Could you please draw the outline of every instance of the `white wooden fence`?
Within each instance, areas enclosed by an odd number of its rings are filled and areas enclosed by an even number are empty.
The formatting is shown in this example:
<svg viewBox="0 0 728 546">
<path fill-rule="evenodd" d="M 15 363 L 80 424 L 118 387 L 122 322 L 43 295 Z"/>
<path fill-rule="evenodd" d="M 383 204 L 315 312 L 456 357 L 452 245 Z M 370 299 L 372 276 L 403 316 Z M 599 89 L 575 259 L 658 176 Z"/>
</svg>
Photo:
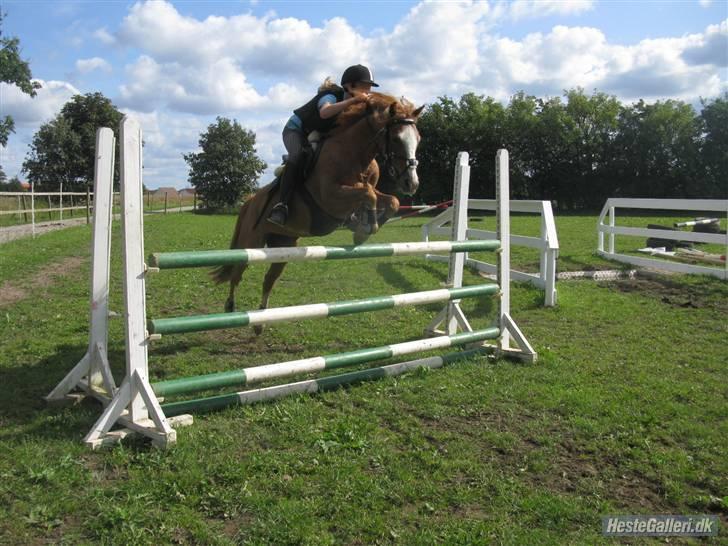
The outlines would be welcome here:
<svg viewBox="0 0 728 546">
<path fill-rule="evenodd" d="M 534 237 L 511 234 L 511 245 L 539 249 L 540 259 L 539 273 L 528 273 L 511 269 L 511 278 L 516 281 L 528 282 L 545 290 L 544 306 L 555 306 L 557 302 L 556 283 L 556 261 L 558 257 L 559 245 L 551 203 L 547 201 L 525 200 L 510 200 L 510 211 L 539 214 L 541 218 L 541 231 L 539 237 Z M 453 217 L 453 208 L 444 211 L 422 227 L 423 240 L 428 241 L 431 235 L 449 235 L 451 227 L 444 227 L 451 222 Z M 496 211 L 496 200 L 482 199 L 469 199 L 466 210 Z M 466 254 L 465 265 L 488 274 L 495 274 L 497 270 L 496 265 L 472 259 Z M 496 232 L 471 228 L 467 226 L 466 239 L 496 239 Z M 427 255 L 426 259 L 434 261 L 447 261 L 449 257 L 432 255 Z"/>
<path fill-rule="evenodd" d="M 84 211 L 87 225 L 93 213 L 94 199 L 94 193 L 90 191 L 84 192 L 65 192 L 61 189 L 57 192 L 36 192 L 31 184 L 31 191 L 15 192 L 0 192 L 0 200 L 17 199 L 17 209 L 0 209 L 0 216 L 16 215 L 23 223 L 32 225 L 32 232 L 34 238 L 36 224 L 45 221 L 63 222 L 64 218 L 64 212 L 70 212 L 73 217 L 73 211 Z M 161 209 L 161 202 L 159 211 L 166 214 L 169 209 L 174 211 L 176 207 L 175 203 L 170 203 L 169 194 L 165 193 L 160 195 L 157 201 L 163 201 L 164 205 Z M 157 194 L 153 191 L 147 191 L 144 195 L 144 202 L 149 210 L 153 209 L 152 202 Z M 120 193 L 115 191 L 112 195 L 112 206 L 120 206 Z M 177 195 L 179 210 L 183 210 L 183 195 Z M 193 210 L 197 210 L 197 196 L 193 193 Z"/>
<path fill-rule="evenodd" d="M 728 259 L 723 266 L 713 267 L 622 254 L 615 252 L 615 244 L 616 234 L 670 240 L 720 244 L 728 256 L 728 234 L 712 233 L 701 233 L 620 226 L 616 226 L 616 209 L 636 209 L 710 212 L 728 216 L 728 200 L 692 199 L 663 199 L 609 198 L 602 209 L 597 223 L 598 243 L 597 253 L 606 258 L 639 266 L 681 273 L 692 273 L 705 274 L 728 280 Z M 605 234 L 608 234 L 608 247 L 605 251 Z"/>
</svg>

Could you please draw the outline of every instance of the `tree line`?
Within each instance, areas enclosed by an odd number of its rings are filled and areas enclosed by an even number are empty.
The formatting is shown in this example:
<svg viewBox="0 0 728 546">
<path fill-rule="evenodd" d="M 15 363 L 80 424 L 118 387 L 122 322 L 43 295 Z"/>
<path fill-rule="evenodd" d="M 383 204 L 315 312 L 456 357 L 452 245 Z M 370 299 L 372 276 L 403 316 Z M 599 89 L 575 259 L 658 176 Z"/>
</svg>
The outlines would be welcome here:
<svg viewBox="0 0 728 546">
<path fill-rule="evenodd" d="M 649 104 L 642 100 L 629 105 L 622 104 L 615 97 L 596 91 L 590 95 L 578 88 L 564 92 L 563 97 L 539 98 L 519 92 L 505 105 L 491 98 L 467 93 L 457 100 L 443 96 L 430 106 L 418 123 L 422 139 L 418 153 L 422 186 L 417 199 L 430 203 L 451 199 L 454 159 L 459 151 L 468 151 L 471 159 L 471 195 L 482 198 L 494 196 L 495 154 L 500 147 L 509 150 L 511 161 L 511 188 L 513 199 L 555 200 L 560 210 L 600 209 L 607 197 L 696 198 L 728 198 L 728 94 L 703 103 L 699 114 L 691 105 L 672 99 Z"/>
<path fill-rule="evenodd" d="M 554 200 L 560 210 L 600 209 L 607 197 L 720 198 L 728 197 L 728 94 L 703 103 L 698 114 L 691 105 L 675 100 L 624 105 L 614 97 L 598 92 L 588 95 L 581 89 L 566 91 L 563 97 L 542 99 L 517 92 L 505 106 L 492 98 L 468 93 L 457 100 L 444 96 L 431 104 L 418 123 L 422 139 L 418 153 L 421 187 L 414 201 L 432 203 L 448 200 L 452 194 L 454 159 L 459 151 L 468 151 L 472 160 L 471 195 L 476 198 L 494 196 L 494 156 L 499 147 L 510 150 L 512 198 Z M 82 191 L 93 182 L 95 132 L 98 127 L 112 127 L 116 133 L 122 114 L 101 92 L 73 96 L 54 119 L 42 125 L 35 134 L 22 169 L 38 191 L 57 191 L 61 182 L 67 191 Z M 255 151 L 256 135 L 236 121 L 219 116 L 199 137 L 199 151 L 182 155 L 189 166 L 188 180 L 208 208 L 230 207 L 256 188 L 256 182 L 266 167 Z M 119 157 L 117 148 L 115 182 L 118 186 Z"/>
</svg>

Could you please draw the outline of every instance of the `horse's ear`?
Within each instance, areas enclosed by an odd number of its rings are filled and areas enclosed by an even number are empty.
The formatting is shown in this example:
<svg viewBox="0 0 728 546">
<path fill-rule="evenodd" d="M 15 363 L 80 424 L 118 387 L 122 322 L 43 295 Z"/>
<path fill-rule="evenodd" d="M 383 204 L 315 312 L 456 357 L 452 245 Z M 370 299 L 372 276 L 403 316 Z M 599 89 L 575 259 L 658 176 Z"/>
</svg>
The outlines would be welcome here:
<svg viewBox="0 0 728 546">
<path fill-rule="evenodd" d="M 397 103 L 395 102 L 393 102 L 390 106 L 388 110 L 389 116 L 390 118 L 394 118 L 396 114 L 397 108 Z"/>
<path fill-rule="evenodd" d="M 419 118 L 425 106 L 424 104 L 412 112 L 412 117 L 416 120 Z"/>
</svg>

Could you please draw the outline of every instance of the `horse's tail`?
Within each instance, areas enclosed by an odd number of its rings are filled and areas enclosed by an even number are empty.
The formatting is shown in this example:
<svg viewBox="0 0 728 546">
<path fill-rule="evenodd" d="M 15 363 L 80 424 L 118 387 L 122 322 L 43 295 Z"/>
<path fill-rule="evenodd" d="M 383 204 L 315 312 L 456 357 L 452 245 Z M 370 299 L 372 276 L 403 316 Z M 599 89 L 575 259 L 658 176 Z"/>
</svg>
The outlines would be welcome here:
<svg viewBox="0 0 728 546">
<path fill-rule="evenodd" d="M 231 250 L 237 248 L 237 246 L 245 215 L 250 206 L 252 199 L 248 199 L 240 208 L 230 246 Z M 218 266 L 211 271 L 210 276 L 216 284 L 219 284 L 230 281 L 235 265 L 230 264 L 228 265 Z"/>
</svg>

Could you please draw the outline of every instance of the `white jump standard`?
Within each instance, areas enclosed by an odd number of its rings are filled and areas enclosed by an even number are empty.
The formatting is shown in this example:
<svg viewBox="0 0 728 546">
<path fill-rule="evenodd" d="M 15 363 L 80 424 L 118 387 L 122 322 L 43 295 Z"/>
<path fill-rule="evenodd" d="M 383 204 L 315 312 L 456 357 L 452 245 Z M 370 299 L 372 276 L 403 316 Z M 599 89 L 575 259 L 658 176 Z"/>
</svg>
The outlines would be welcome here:
<svg viewBox="0 0 728 546">
<path fill-rule="evenodd" d="M 102 197 L 94 208 L 94 230 L 90 340 L 88 354 L 46 398 L 52 402 L 79 395 L 69 394 L 75 388 L 102 401 L 106 408 L 83 441 L 92 448 L 118 441 L 132 431 L 150 437 L 155 445 L 165 447 L 177 442 L 173 425 L 188 425 L 193 421 L 188 412 L 275 399 L 292 393 L 311 393 L 363 381 L 402 374 L 420 367 L 436 368 L 485 351 L 514 356 L 533 362 L 537 356 L 510 316 L 510 241 L 507 151 L 498 151 L 497 162 L 498 239 L 492 240 L 466 240 L 464 224 L 458 220 L 463 215 L 456 202 L 450 241 L 414 242 L 337 247 L 322 246 L 163 253 L 153 254 L 145 265 L 141 192 L 141 131 L 135 120 L 124 118 L 121 128 L 121 177 L 126 359 L 126 375 L 118 388 L 113 379 L 107 358 L 109 253 L 111 221 L 110 206 Z M 295 261 L 362 259 L 387 256 L 423 255 L 433 252 L 451 253 L 447 288 L 329 303 L 318 303 L 234 313 L 152 319 L 146 317 L 146 274 L 184 267 L 204 267 L 234 263 L 269 263 Z M 339 353 L 151 383 L 148 370 L 148 349 L 151 341 L 162 335 L 316 318 L 323 318 L 388 309 L 403 305 L 420 305 L 435 302 L 448 302 L 426 330 L 427 338 Z M 431 350 L 464 346 L 478 349 L 403 362 L 327 377 L 215 396 L 160 404 L 160 398 L 233 386 L 249 386 L 266 381 L 366 363 Z M 464 253 L 470 251 L 493 251 L 497 253 L 499 273 L 497 284 L 462 286 Z M 459 305 L 460 298 L 497 297 L 499 314 L 491 327 L 473 330 Z M 97 144 L 96 196 L 110 195 L 113 166 L 113 136 L 111 146 L 105 129 Z M 467 153 L 459 153 L 455 171 L 455 184 L 467 183 L 469 172 Z M 115 424 L 126 428 L 112 431 Z"/>
</svg>

